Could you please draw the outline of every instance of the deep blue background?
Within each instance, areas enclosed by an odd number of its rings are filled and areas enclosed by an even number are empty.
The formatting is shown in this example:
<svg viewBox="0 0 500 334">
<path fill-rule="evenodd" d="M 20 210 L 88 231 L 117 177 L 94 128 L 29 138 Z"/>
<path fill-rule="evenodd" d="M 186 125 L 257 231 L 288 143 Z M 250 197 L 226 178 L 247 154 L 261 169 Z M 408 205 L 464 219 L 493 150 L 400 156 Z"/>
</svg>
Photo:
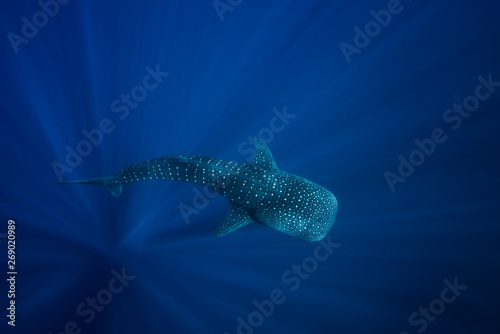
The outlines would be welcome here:
<svg viewBox="0 0 500 334">
<path fill-rule="evenodd" d="M 421 327 L 409 325 L 408 316 L 439 296 L 446 278 L 469 286 L 424 332 L 429 333 L 500 333 L 499 242 L 499 153 L 500 88 L 454 131 L 442 119 L 444 111 L 474 92 L 480 75 L 500 81 L 499 6 L 492 1 L 402 1 L 403 10 L 348 64 L 338 44 L 353 43 L 355 25 L 362 28 L 371 19 L 370 11 L 385 9 L 388 1 L 243 1 L 220 20 L 211 1 L 72 1 L 64 5 L 16 55 L 7 37 L 8 32 L 21 33 L 23 15 L 30 19 L 40 8 L 35 1 L 3 1 L 0 6 L 1 26 L 1 172 L 0 233 L 6 233 L 8 218 L 17 222 L 17 333 L 59 333 L 68 321 L 75 321 L 85 333 L 236 333 L 238 315 L 245 318 L 255 309 L 251 302 L 265 300 L 274 289 L 282 289 L 287 299 L 254 333 L 415 333 Z M 96 128 L 104 117 L 111 119 L 115 128 L 72 172 L 64 175 L 65 180 L 111 175 L 127 164 L 162 156 L 193 153 L 246 163 L 250 156 L 237 147 L 270 125 L 274 109 L 282 110 L 297 116 L 268 143 L 279 168 L 305 177 L 333 191 L 339 202 L 339 211 L 329 238 L 342 245 L 294 292 L 282 280 L 282 273 L 312 255 L 317 243 L 310 244 L 255 224 L 221 238 L 210 235 L 227 213 L 228 201 L 218 196 L 186 224 L 179 209 L 180 204 L 192 205 L 194 191 L 203 187 L 166 181 L 144 182 L 125 186 L 121 197 L 116 198 L 100 187 L 54 185 L 53 161 L 64 163 L 67 145 L 74 147 L 85 138 L 81 131 Z M 392 193 L 382 174 L 397 171 L 399 154 L 407 157 L 416 147 L 413 140 L 427 138 L 435 127 L 444 128 L 448 138 Z M 109 285 L 112 269 L 122 270 L 136 277 L 89 325 L 75 312 L 76 306 Z M 142 82 L 147 66 L 155 67 L 171 74 L 122 120 L 110 109 L 111 102 Z M 1 310 L 7 308 L 6 257 L 2 261 Z M 13 333 L 2 310 L 2 333 Z M 1 253 L 6 254 L 6 239 L 1 239 Z"/>
</svg>

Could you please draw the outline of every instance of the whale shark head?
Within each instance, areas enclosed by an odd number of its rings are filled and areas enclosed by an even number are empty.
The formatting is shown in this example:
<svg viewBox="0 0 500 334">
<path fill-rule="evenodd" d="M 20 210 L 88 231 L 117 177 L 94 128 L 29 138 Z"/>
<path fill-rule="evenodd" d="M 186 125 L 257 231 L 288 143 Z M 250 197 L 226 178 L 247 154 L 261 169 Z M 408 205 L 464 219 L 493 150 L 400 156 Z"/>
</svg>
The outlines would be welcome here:
<svg viewBox="0 0 500 334">
<path fill-rule="evenodd" d="M 309 213 L 309 227 L 307 233 L 303 235 L 302 239 L 310 242 L 314 241 L 318 241 L 324 238 L 327 234 L 335 221 L 338 205 L 336 198 L 332 193 L 323 187 L 319 187 L 315 195 L 315 199 L 311 205 L 314 209 Z"/>
<path fill-rule="evenodd" d="M 322 240 L 327 235 L 335 220 L 338 204 L 334 195 L 326 189 L 310 181 L 297 176 L 304 183 L 306 191 L 302 193 L 302 196 L 298 196 L 288 204 L 288 208 L 289 212 L 285 213 L 283 217 L 286 223 L 284 232 L 291 235 L 309 242 Z M 294 220 L 294 224 L 289 224 L 288 217 L 290 217 Z"/>
<path fill-rule="evenodd" d="M 275 175 L 282 181 L 277 183 L 278 194 L 274 196 L 270 196 L 275 199 L 266 206 L 258 207 L 253 214 L 256 221 L 287 234 L 309 242 L 322 240 L 327 235 L 335 220 L 338 204 L 334 195 L 326 189 L 306 179 L 299 176 L 281 171 L 278 171 Z"/>
</svg>

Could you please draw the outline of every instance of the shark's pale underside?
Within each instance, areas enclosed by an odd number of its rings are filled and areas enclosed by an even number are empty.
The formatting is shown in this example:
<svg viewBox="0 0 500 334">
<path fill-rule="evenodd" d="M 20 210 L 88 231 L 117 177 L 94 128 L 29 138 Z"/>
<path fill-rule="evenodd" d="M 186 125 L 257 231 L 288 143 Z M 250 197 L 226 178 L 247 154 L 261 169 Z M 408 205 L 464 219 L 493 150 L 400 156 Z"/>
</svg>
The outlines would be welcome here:
<svg viewBox="0 0 500 334">
<path fill-rule="evenodd" d="M 230 201 L 230 207 L 227 216 L 214 232 L 218 237 L 230 233 L 252 222 L 257 222 L 306 241 L 318 241 L 326 236 L 335 219 L 338 205 L 335 197 L 330 191 L 304 178 L 279 170 L 266 144 L 256 138 L 256 155 L 250 164 L 243 164 L 206 157 L 196 156 L 173 156 L 147 160 L 124 168 L 113 176 L 83 180 L 60 182 L 67 184 L 90 184 L 104 186 L 115 196 L 120 196 L 123 184 L 145 180 L 162 179 L 190 182 L 205 186 L 216 191 Z"/>
</svg>

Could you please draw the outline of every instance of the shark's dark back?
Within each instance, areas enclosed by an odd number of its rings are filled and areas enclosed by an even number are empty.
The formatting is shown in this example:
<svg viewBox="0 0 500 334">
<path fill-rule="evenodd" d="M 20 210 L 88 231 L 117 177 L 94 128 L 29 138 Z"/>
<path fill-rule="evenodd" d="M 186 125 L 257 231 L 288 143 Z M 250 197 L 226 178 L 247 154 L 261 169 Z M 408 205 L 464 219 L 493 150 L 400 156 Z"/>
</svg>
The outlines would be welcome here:
<svg viewBox="0 0 500 334">
<path fill-rule="evenodd" d="M 223 191 L 231 178 L 242 165 L 234 162 L 221 160 L 213 158 L 197 156 L 174 156 L 148 160 L 128 166 L 119 171 L 115 176 L 115 182 L 124 184 L 146 180 L 164 179 L 194 183 L 202 185 L 218 191 Z"/>
</svg>

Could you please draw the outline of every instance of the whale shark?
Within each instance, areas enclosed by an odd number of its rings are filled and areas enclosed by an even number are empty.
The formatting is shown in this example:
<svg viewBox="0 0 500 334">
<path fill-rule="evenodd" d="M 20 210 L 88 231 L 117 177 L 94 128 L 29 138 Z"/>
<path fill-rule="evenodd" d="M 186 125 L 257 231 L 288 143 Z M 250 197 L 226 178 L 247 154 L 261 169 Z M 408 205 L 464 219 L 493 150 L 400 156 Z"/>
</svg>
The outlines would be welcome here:
<svg viewBox="0 0 500 334">
<path fill-rule="evenodd" d="M 157 158 L 137 163 L 124 168 L 112 176 L 72 181 L 54 182 L 60 184 L 88 184 L 106 187 L 115 197 L 120 195 L 124 184 L 146 180 L 156 180 L 160 179 L 182 181 L 198 184 L 210 188 L 229 200 L 229 211 L 223 222 L 215 229 L 214 234 L 220 236 L 233 232 L 252 222 L 256 222 L 295 237 L 309 242 L 321 240 L 327 235 L 335 220 L 338 204 L 334 195 L 325 188 L 304 178 L 278 169 L 270 150 L 264 142 L 257 138 L 255 142 L 255 155 L 252 161 L 246 164 L 200 156 L 182 155 Z"/>
</svg>

